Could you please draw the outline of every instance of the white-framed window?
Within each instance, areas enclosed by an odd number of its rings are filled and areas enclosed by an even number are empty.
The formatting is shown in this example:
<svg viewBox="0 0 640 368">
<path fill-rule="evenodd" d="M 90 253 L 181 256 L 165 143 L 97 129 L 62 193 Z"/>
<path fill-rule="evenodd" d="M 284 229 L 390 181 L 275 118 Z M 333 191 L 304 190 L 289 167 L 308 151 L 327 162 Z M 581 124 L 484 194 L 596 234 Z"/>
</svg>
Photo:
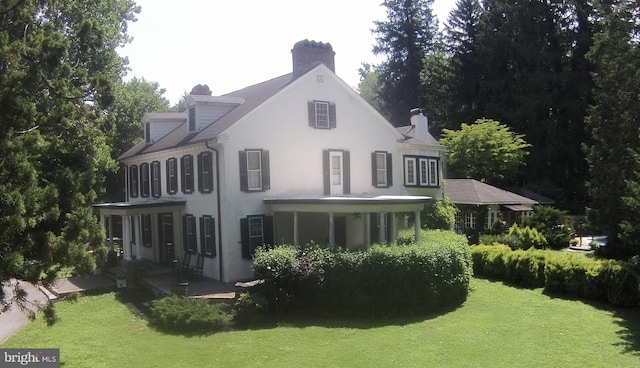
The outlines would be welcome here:
<svg viewBox="0 0 640 368">
<path fill-rule="evenodd" d="M 455 213 L 454 230 L 457 231 L 462 231 L 464 228 L 464 213 L 460 211 L 456 211 Z"/>
<path fill-rule="evenodd" d="M 262 190 L 262 166 L 261 151 L 247 151 L 247 181 L 249 190 Z"/>
<path fill-rule="evenodd" d="M 487 222 L 485 225 L 485 229 L 492 229 L 494 222 L 499 219 L 499 211 L 494 209 L 490 209 L 488 212 L 487 217 Z"/>
<path fill-rule="evenodd" d="M 405 185 L 413 185 L 413 186 L 417 185 L 416 161 L 416 157 L 405 157 L 404 164 L 405 168 L 404 172 L 405 176 Z"/>
<path fill-rule="evenodd" d="M 464 227 L 467 229 L 475 229 L 476 225 L 476 217 L 474 212 L 468 211 L 470 212 L 465 212 L 464 223 Z"/>
<path fill-rule="evenodd" d="M 439 177 L 439 159 L 434 157 L 422 156 L 404 156 L 404 166 L 405 186 L 432 187 L 438 187 L 440 182 Z"/>
<path fill-rule="evenodd" d="M 194 105 L 188 107 L 188 121 L 189 131 L 192 132 L 196 131 L 197 127 L 196 120 L 196 106 Z"/>
<path fill-rule="evenodd" d="M 173 194 L 177 193 L 178 188 L 177 167 L 177 162 L 176 158 L 170 158 L 166 160 L 167 190 L 166 188 L 168 194 Z"/>
<path fill-rule="evenodd" d="M 376 152 L 376 180 L 377 186 L 387 186 L 387 152 Z"/>
<path fill-rule="evenodd" d="M 331 129 L 336 128 L 336 104 L 328 101 L 313 100 L 308 102 L 309 126 L 316 129 Z"/>
<path fill-rule="evenodd" d="M 151 180 L 152 178 L 151 185 L 151 193 L 153 197 L 161 197 L 161 172 L 160 174 L 161 167 L 159 161 L 153 161 L 151 164 Z"/>
<path fill-rule="evenodd" d="M 194 189 L 193 161 L 193 155 L 185 155 L 181 157 L 181 169 L 182 193 L 192 193 Z"/>
<path fill-rule="evenodd" d="M 184 241 L 185 251 L 189 253 L 197 253 L 197 242 L 196 223 L 196 219 L 192 214 L 187 214 L 184 216 L 185 236 Z"/>
<path fill-rule="evenodd" d="M 428 185 L 431 186 L 438 186 L 439 184 L 438 164 L 438 160 L 434 159 L 429 159 L 428 162 L 428 168 L 429 174 Z"/>
<path fill-rule="evenodd" d="M 213 172 L 212 156 L 211 152 L 201 152 L 197 157 L 198 175 L 198 190 L 203 193 L 208 193 L 212 192 L 213 188 Z"/>
<path fill-rule="evenodd" d="M 330 127 L 329 122 L 329 103 L 322 101 L 315 101 L 315 114 L 316 128 L 324 128 L 328 129 Z"/>
<path fill-rule="evenodd" d="M 201 248 L 205 256 L 212 257 L 216 257 L 215 240 L 215 219 L 208 215 L 201 217 L 200 227 L 201 225 Z"/>
</svg>

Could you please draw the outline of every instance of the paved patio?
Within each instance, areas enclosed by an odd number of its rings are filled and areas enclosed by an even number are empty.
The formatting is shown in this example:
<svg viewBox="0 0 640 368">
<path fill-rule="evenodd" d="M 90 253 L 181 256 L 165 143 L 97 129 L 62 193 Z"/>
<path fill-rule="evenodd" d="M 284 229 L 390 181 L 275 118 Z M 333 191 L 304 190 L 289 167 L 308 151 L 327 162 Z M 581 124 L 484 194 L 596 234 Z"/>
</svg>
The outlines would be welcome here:
<svg viewBox="0 0 640 368">
<path fill-rule="evenodd" d="M 170 272 L 156 273 L 147 275 L 141 279 L 141 283 L 145 286 L 149 287 L 155 292 L 159 292 L 163 294 L 169 295 L 175 292 L 179 292 L 179 282 L 187 282 L 187 296 L 195 298 L 201 298 L 225 300 L 233 300 L 236 296 L 236 289 L 234 284 L 226 283 L 216 280 L 206 278 L 199 280 L 180 277 L 178 274 Z"/>
</svg>

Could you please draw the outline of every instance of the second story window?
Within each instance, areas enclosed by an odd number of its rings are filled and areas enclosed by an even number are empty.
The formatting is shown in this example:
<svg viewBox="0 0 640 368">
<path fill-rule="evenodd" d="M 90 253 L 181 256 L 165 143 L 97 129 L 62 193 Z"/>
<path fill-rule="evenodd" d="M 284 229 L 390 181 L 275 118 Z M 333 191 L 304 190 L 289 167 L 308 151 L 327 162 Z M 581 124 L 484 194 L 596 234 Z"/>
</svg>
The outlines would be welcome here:
<svg viewBox="0 0 640 368">
<path fill-rule="evenodd" d="M 140 195 L 143 197 L 148 197 L 149 195 L 150 186 L 149 173 L 149 165 L 148 163 L 144 163 L 140 165 Z"/>
<path fill-rule="evenodd" d="M 336 128 L 336 105 L 327 101 L 309 101 L 308 105 L 309 119 L 309 126 L 318 129 L 331 129 Z"/>
<path fill-rule="evenodd" d="M 424 187 L 438 187 L 440 184 L 439 175 L 439 160 L 437 157 L 419 156 L 404 156 L 404 170 L 405 186 Z"/>
<path fill-rule="evenodd" d="M 168 194 L 173 194 L 177 193 L 178 182 L 177 177 L 177 162 L 176 158 L 169 158 L 166 162 L 166 179 L 167 183 L 166 184 L 167 188 L 166 190 Z"/>
<path fill-rule="evenodd" d="M 134 198 L 138 197 L 138 185 L 139 177 L 138 166 L 136 165 L 132 165 L 129 169 L 129 193 L 130 197 Z"/>
<path fill-rule="evenodd" d="M 380 151 L 376 151 L 372 153 L 372 185 L 375 187 L 389 187 L 393 185 L 392 160 L 392 154 L 387 152 Z"/>
<path fill-rule="evenodd" d="M 213 189 L 213 175 L 212 152 L 203 152 L 197 155 L 198 177 L 198 190 L 203 193 L 210 193 Z"/>
<path fill-rule="evenodd" d="M 153 161 L 151 164 L 151 193 L 153 197 L 161 197 L 161 171 L 160 173 L 161 167 L 159 161 Z"/>
<path fill-rule="evenodd" d="M 192 193 L 194 189 L 193 164 L 193 155 L 186 155 L 181 157 L 181 176 L 182 192 L 187 194 Z"/>
<path fill-rule="evenodd" d="M 242 191 L 264 191 L 270 189 L 269 156 L 269 151 L 265 150 L 245 150 L 240 152 L 240 182 Z"/>
<path fill-rule="evenodd" d="M 189 106 L 188 111 L 188 120 L 189 132 L 193 132 L 197 130 L 196 117 L 196 106 Z"/>
</svg>

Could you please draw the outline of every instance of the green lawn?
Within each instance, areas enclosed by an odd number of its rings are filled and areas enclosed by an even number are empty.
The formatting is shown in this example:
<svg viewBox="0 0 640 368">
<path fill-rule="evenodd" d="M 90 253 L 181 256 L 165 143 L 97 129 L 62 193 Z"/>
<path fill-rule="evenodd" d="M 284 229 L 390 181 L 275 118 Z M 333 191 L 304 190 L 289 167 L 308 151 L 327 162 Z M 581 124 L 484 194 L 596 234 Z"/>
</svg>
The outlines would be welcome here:
<svg viewBox="0 0 640 368">
<path fill-rule="evenodd" d="M 539 290 L 518 289 L 481 279 L 474 279 L 468 301 L 455 311 L 426 318 L 348 321 L 344 320 L 292 322 L 275 327 L 253 330 L 226 332 L 205 336 L 184 336 L 163 334 L 147 326 L 147 322 L 134 316 L 112 293 L 80 298 L 76 304 L 61 303 L 57 306 L 61 321 L 49 329 L 40 318 L 8 340 L 2 347 L 60 347 L 63 367 L 386 367 L 640 367 L 640 311 L 636 309 L 615 310 L 595 307 L 581 302 L 548 297 Z"/>
</svg>

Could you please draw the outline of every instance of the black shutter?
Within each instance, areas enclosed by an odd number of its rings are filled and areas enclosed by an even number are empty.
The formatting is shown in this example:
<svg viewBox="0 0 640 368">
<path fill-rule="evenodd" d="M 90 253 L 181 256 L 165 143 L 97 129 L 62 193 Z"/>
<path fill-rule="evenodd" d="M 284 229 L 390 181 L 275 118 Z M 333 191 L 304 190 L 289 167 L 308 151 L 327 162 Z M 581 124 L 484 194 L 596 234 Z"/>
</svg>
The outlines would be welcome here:
<svg viewBox="0 0 640 368">
<path fill-rule="evenodd" d="M 336 128 L 337 124 L 336 113 L 336 104 L 334 103 L 329 103 L 329 126 L 331 129 Z"/>
<path fill-rule="evenodd" d="M 203 191 L 203 174 L 202 176 L 203 168 L 203 161 L 202 163 L 203 157 L 203 153 L 199 153 L 197 156 L 197 163 L 198 183 L 198 191 L 201 192 Z"/>
<path fill-rule="evenodd" d="M 324 150 L 323 153 L 323 179 L 324 195 L 329 195 L 330 193 L 330 151 L 328 150 Z"/>
<path fill-rule="evenodd" d="M 344 151 L 343 154 L 343 178 L 344 176 L 343 185 L 343 194 L 351 194 L 350 187 L 350 152 L 348 151 Z"/>
<path fill-rule="evenodd" d="M 248 183 L 247 162 L 246 151 L 239 151 L 239 160 L 240 182 L 240 187 L 241 191 L 248 191 Z"/>
<path fill-rule="evenodd" d="M 309 101 L 308 104 L 308 110 L 309 122 L 309 126 L 315 128 L 316 126 L 315 104 L 315 102 L 313 101 Z"/>
<path fill-rule="evenodd" d="M 272 248 L 274 245 L 274 231 L 273 226 L 274 222 L 273 220 L 273 216 L 264 216 L 263 221 L 263 232 L 264 242 L 266 246 L 265 248 Z"/>
<path fill-rule="evenodd" d="M 209 227 L 209 232 L 211 235 L 211 240 L 212 244 L 211 245 L 211 256 L 213 257 L 217 257 L 216 242 L 215 220 L 215 218 L 210 218 L 208 222 L 207 223 Z"/>
<path fill-rule="evenodd" d="M 262 173 L 262 190 L 269 190 L 270 188 L 270 176 L 269 155 L 269 151 L 264 149 L 261 153 L 261 157 L 262 163 L 261 161 Z"/>
<path fill-rule="evenodd" d="M 204 255 L 206 254 L 206 247 L 205 226 L 205 218 L 200 216 L 199 220 L 200 230 L 199 229 L 200 237 L 200 253 Z"/>
<path fill-rule="evenodd" d="M 182 192 L 185 193 L 186 193 L 186 189 L 185 191 L 186 185 L 185 165 L 185 156 L 182 156 L 180 159 L 180 168 L 181 184 Z"/>
<path fill-rule="evenodd" d="M 248 218 L 240 218 L 241 236 L 242 258 L 247 259 L 251 259 L 251 253 L 249 237 L 249 222 Z"/>
<path fill-rule="evenodd" d="M 188 160 L 186 160 L 188 164 L 190 174 L 189 176 L 187 186 L 188 184 L 188 189 L 189 193 L 192 193 L 194 188 L 194 176 L 195 174 L 193 168 L 193 156 L 191 155 L 187 155 Z"/>
<path fill-rule="evenodd" d="M 205 161 L 204 164 L 206 169 L 208 170 L 207 183 L 208 192 L 210 192 L 214 190 L 213 183 L 213 158 L 211 152 L 207 152 L 204 156 Z"/>
<path fill-rule="evenodd" d="M 387 153 L 386 157 L 387 161 L 387 168 L 386 166 L 387 174 L 387 186 L 390 187 L 393 185 L 393 175 L 392 162 L 393 162 L 391 153 Z"/>
<path fill-rule="evenodd" d="M 377 185 L 378 187 L 377 174 L 377 154 L 374 150 L 371 155 L 371 161 L 372 181 L 372 186 L 376 187 Z"/>
<path fill-rule="evenodd" d="M 174 193 L 170 176 L 170 163 L 171 159 L 167 159 L 165 163 L 166 163 L 165 171 L 166 181 L 166 188 L 167 194 L 172 194 Z"/>
<path fill-rule="evenodd" d="M 187 232 L 188 227 L 187 220 L 187 216 L 183 214 L 182 218 L 183 230 L 182 228 L 183 234 L 183 246 L 186 254 L 189 250 L 189 243 L 188 230 Z"/>
</svg>

